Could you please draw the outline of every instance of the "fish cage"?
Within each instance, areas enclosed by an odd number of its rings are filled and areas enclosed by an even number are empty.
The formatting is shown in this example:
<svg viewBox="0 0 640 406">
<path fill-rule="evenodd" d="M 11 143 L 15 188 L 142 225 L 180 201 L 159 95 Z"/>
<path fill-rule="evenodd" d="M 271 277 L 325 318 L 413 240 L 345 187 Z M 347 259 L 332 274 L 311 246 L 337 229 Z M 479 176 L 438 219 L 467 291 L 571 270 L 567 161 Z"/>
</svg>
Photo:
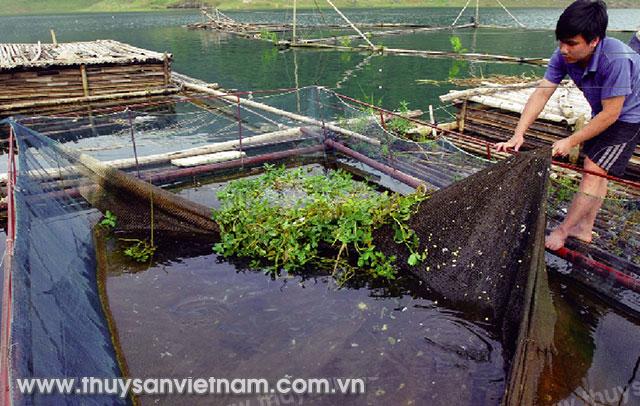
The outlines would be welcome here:
<svg viewBox="0 0 640 406">
<path fill-rule="evenodd" d="M 371 107 L 319 86 L 275 92 L 222 93 L 213 91 L 170 96 L 162 100 L 94 111 L 91 117 L 59 113 L 50 116 L 18 117 L 2 121 L 7 130 L 7 243 L 3 302 L 2 381 L 5 404 L 80 402 L 123 404 L 163 401 L 192 402 L 192 398 L 140 396 L 130 392 L 127 397 L 22 394 L 16 386 L 16 378 L 101 376 L 106 377 L 202 376 L 327 377 L 363 376 L 367 392 L 338 399 L 352 404 L 407 402 L 441 404 L 535 404 L 546 392 L 545 372 L 554 356 L 554 333 L 568 327 L 558 326 L 545 266 L 544 236 L 551 157 L 547 150 L 534 151 L 496 163 L 461 150 L 445 136 L 409 141 L 400 135 L 413 119 Z M 254 401 L 267 394 L 216 397 L 218 402 Z M 313 396 L 314 403 L 334 404 L 338 398 Z"/>
</svg>

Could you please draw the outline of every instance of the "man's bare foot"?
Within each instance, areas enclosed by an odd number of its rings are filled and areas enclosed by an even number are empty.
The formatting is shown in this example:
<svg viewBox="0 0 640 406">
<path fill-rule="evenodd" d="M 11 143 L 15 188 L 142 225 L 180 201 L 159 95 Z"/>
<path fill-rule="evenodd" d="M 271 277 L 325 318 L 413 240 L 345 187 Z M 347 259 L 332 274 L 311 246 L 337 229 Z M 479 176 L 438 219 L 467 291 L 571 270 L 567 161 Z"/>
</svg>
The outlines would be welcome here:
<svg viewBox="0 0 640 406">
<path fill-rule="evenodd" d="M 558 250 L 564 246 L 566 239 L 569 235 L 560 225 L 552 231 L 545 239 L 545 247 L 550 250 L 554 251 Z"/>
<path fill-rule="evenodd" d="M 568 236 L 576 238 L 581 241 L 588 244 L 592 242 L 593 237 L 591 229 L 587 229 L 586 227 L 582 227 L 577 225 L 569 229 Z"/>
</svg>

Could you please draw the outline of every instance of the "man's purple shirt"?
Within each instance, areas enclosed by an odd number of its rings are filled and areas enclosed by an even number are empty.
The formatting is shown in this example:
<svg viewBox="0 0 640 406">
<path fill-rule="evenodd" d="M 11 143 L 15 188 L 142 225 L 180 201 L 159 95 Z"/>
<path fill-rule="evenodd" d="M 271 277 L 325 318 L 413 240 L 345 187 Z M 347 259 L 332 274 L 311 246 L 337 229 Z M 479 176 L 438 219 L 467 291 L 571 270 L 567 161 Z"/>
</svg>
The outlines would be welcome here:
<svg viewBox="0 0 640 406">
<path fill-rule="evenodd" d="M 587 67 L 583 68 L 577 64 L 567 63 L 557 48 L 552 56 L 545 75 L 546 79 L 554 83 L 559 84 L 567 74 L 583 92 L 592 109 L 592 117 L 603 111 L 602 100 L 618 96 L 625 96 L 625 101 L 618 120 L 629 123 L 640 123 L 640 55 L 627 45 L 615 38 L 605 37 L 597 46 Z"/>
<path fill-rule="evenodd" d="M 638 53 L 640 54 L 640 31 L 637 32 L 637 33 L 633 35 L 629 43 L 629 46 Z"/>
</svg>

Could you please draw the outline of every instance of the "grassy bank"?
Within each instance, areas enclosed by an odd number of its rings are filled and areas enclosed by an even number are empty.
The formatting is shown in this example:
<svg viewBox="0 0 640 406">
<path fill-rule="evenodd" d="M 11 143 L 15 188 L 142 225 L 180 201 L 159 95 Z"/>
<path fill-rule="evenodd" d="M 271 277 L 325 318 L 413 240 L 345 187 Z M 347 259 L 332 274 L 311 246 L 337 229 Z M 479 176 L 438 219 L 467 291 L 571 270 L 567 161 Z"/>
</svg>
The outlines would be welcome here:
<svg viewBox="0 0 640 406">
<path fill-rule="evenodd" d="M 0 2 L 0 15 L 59 13 L 90 12 L 156 11 L 179 7 L 191 7 L 196 8 L 202 3 L 218 7 L 223 10 L 279 9 L 291 7 L 293 0 L 202 0 L 59 0 L 9 0 Z M 339 0 L 335 0 L 336 6 L 343 8 L 392 7 L 462 7 L 467 0 Z M 562 7 L 569 4 L 572 0 L 502 0 L 509 7 Z M 638 7 L 637 0 L 608 0 L 609 7 Z M 315 4 L 313 0 L 298 0 L 300 8 L 314 8 Z M 481 5 L 493 7 L 497 6 L 496 0 L 481 0 Z M 325 7 L 326 3 L 320 0 L 318 4 Z"/>
</svg>

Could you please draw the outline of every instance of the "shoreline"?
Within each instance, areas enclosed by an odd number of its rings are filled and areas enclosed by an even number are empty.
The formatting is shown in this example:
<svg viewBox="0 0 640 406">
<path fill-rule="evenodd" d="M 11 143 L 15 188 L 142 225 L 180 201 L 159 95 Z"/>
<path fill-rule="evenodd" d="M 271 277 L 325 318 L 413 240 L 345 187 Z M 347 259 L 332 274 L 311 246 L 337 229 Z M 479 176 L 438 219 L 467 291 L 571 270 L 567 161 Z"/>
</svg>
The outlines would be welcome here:
<svg viewBox="0 0 640 406">
<path fill-rule="evenodd" d="M 19 10 L 15 12 L 7 12 L 0 9 L 0 17 L 40 16 L 63 15 L 88 14 L 105 14 L 150 13 L 155 12 L 159 13 L 170 12 L 199 12 L 200 7 L 189 7 L 169 6 L 167 7 L 143 7 L 139 8 L 133 7 L 129 9 L 123 8 L 102 8 L 78 10 L 70 11 L 63 8 L 59 9 L 41 10 L 34 12 Z M 455 9 L 459 8 L 458 6 L 444 5 L 428 5 L 430 6 L 407 4 L 409 5 L 391 4 L 393 5 L 361 6 L 342 6 L 341 10 L 352 11 L 370 10 L 375 9 L 379 10 L 410 9 L 428 8 L 437 9 Z M 218 9 L 223 12 L 258 12 L 281 11 L 289 10 L 291 7 L 275 7 L 255 6 L 244 4 L 237 7 L 222 7 Z M 563 9 L 554 5 L 545 6 L 540 6 L 527 7 L 519 6 L 511 6 L 508 8 L 522 10 L 527 9 L 531 10 L 540 9 Z M 612 6 L 608 9 L 640 9 L 640 6 Z M 298 10 L 303 12 L 308 11 L 315 11 L 316 9 L 312 7 L 299 7 Z M 500 7 L 482 7 L 482 9 L 500 9 Z M 322 10 L 330 10 L 330 7 L 321 7 Z"/>
</svg>

